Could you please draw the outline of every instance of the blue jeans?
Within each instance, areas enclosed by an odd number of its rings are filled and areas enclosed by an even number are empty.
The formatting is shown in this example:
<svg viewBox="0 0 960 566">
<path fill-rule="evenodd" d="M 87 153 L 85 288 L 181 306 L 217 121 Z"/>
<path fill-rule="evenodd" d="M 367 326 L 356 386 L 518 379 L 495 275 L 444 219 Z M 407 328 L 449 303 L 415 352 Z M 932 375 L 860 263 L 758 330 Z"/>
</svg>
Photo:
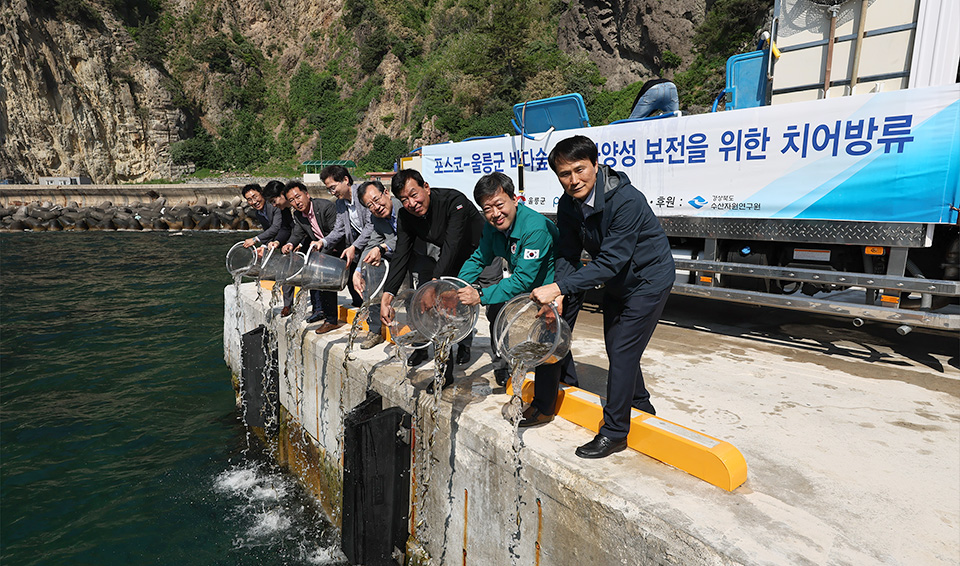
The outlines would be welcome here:
<svg viewBox="0 0 960 566">
<path fill-rule="evenodd" d="M 672 83 L 661 83 L 650 88 L 640 99 L 630 114 L 629 119 L 635 119 L 648 117 L 654 112 L 658 110 L 664 113 L 673 112 L 679 110 L 679 104 L 676 86 Z"/>
</svg>

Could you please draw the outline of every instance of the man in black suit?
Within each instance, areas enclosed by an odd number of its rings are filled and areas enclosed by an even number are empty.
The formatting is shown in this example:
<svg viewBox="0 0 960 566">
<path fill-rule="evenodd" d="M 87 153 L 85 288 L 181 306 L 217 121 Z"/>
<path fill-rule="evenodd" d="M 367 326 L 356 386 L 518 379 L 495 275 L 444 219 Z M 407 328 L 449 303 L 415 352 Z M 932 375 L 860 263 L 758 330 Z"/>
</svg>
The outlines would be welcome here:
<svg viewBox="0 0 960 566">
<path fill-rule="evenodd" d="M 602 310 L 607 357 L 609 361 L 606 404 L 603 410 L 604 422 L 595 438 L 577 449 L 576 454 L 584 458 L 603 458 L 626 447 L 632 407 L 655 415 L 643 380 L 640 358 L 655 329 L 673 284 L 675 269 L 669 242 L 644 195 L 632 185 L 625 174 L 598 163 L 597 145 L 586 136 L 574 136 L 558 142 L 547 158 L 564 189 L 557 208 L 558 241 L 555 282 L 535 289 L 530 297 L 544 305 L 562 296 L 567 296 L 603 286 Z M 582 267 L 581 253 L 586 249 L 592 260 Z"/>
<path fill-rule="evenodd" d="M 431 188 L 416 170 L 406 169 L 396 173 L 391 182 L 391 190 L 403 207 L 398 213 L 397 230 L 397 246 L 381 302 L 381 319 L 384 324 L 391 324 L 394 312 L 391 303 L 412 266 L 417 240 L 438 246 L 440 250 L 438 259 L 432 269 L 426 268 L 420 272 L 420 282 L 444 276 L 456 277 L 464 263 L 478 246 L 485 221 L 477 209 L 463 193 L 455 189 Z M 472 336 L 468 336 L 458 345 L 456 363 L 462 365 L 469 363 Z M 448 362 L 444 379 L 443 388 L 453 383 L 453 364 Z"/>
<path fill-rule="evenodd" d="M 328 200 L 320 198 L 310 198 L 306 186 L 298 181 L 289 181 L 285 187 L 285 196 L 294 210 L 293 217 L 294 225 L 290 240 L 281 249 L 284 254 L 298 248 L 307 254 L 311 248 L 323 249 L 324 236 L 332 231 L 336 222 L 336 212 L 334 204 Z M 322 311 L 325 322 L 316 330 L 316 334 L 323 334 L 339 327 L 337 304 L 337 293 L 332 291 L 319 291 L 311 290 L 311 299 L 314 309 L 314 314 L 308 322 L 315 321 Z"/>
</svg>

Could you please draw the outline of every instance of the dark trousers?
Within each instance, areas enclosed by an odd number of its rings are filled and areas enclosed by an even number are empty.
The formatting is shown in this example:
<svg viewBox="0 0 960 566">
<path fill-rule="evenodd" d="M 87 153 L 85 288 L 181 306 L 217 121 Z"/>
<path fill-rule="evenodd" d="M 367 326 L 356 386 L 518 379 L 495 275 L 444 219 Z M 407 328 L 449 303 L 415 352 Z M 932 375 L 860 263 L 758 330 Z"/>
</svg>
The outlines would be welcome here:
<svg viewBox="0 0 960 566">
<path fill-rule="evenodd" d="M 670 288 L 658 294 L 635 296 L 624 299 L 603 297 L 603 320 L 606 351 L 609 363 L 606 397 L 606 404 L 603 410 L 604 423 L 599 432 L 605 436 L 618 440 L 625 438 L 629 432 L 632 407 L 655 415 L 655 411 L 650 401 L 650 394 L 645 388 L 640 361 L 644 350 L 654 331 L 670 293 Z"/>
<path fill-rule="evenodd" d="M 552 364 L 542 364 L 536 367 L 534 371 L 535 377 L 534 398 L 531 404 L 544 414 L 551 415 L 555 414 L 559 385 L 561 380 L 574 386 L 578 385 L 578 380 L 572 352 L 568 352 L 559 362 Z M 491 345 L 493 352 L 495 368 L 508 367 L 507 362 L 499 356 L 494 339 L 494 322 L 505 303 L 487 305 L 486 314 L 490 325 Z M 582 294 L 565 297 L 562 317 L 572 329 L 575 323 L 583 299 Z"/>
<path fill-rule="evenodd" d="M 354 286 L 352 274 L 357 269 L 359 258 L 356 258 L 355 261 L 347 266 L 347 272 L 351 275 L 346 286 L 350 294 L 352 301 L 352 307 L 359 308 L 363 303 L 363 296 Z"/>
<path fill-rule="evenodd" d="M 338 323 L 338 308 L 337 293 L 333 291 L 323 291 L 311 289 L 310 296 L 313 312 L 323 312 L 325 322 L 334 323 Z"/>
</svg>

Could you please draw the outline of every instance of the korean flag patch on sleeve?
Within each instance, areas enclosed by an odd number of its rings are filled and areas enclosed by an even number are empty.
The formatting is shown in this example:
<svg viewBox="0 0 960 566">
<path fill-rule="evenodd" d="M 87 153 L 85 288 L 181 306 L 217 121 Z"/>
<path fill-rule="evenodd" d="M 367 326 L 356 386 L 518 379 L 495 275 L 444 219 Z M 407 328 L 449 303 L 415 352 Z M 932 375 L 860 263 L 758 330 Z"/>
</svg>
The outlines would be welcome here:
<svg viewBox="0 0 960 566">
<path fill-rule="evenodd" d="M 535 260 L 540 258 L 540 249 L 524 249 L 523 254 L 523 260 Z"/>
</svg>

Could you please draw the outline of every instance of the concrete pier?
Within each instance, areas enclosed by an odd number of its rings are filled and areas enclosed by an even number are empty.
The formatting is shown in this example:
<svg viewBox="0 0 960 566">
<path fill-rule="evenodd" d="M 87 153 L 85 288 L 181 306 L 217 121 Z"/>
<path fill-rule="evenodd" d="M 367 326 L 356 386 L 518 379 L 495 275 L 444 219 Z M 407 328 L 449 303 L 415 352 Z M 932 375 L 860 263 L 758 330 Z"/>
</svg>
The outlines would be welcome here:
<svg viewBox="0 0 960 566">
<path fill-rule="evenodd" d="M 777 344 L 762 344 L 738 337 L 720 337 L 722 351 L 712 351 L 695 336 L 662 323 L 644 360 L 645 375 L 660 416 L 736 445 L 750 466 L 747 482 L 730 493 L 630 449 L 599 461 L 577 459 L 573 449 L 591 439 L 594 433 L 559 418 L 547 425 L 522 431 L 519 483 L 514 474 L 513 430 L 499 410 L 509 397 L 493 383 L 485 324 L 479 324 L 471 367 L 456 372 L 456 385 L 442 393 L 427 498 L 416 505 L 419 542 L 435 564 L 536 564 L 540 565 L 673 564 L 956 564 L 960 556 L 960 374 L 948 363 L 939 377 L 915 379 L 909 362 L 890 362 L 865 379 L 855 354 L 834 368 L 801 355 L 785 356 Z M 338 516 L 343 413 L 362 401 L 368 388 L 382 394 L 385 403 L 422 416 L 415 435 L 428 435 L 431 398 L 422 391 L 432 377 L 432 362 L 405 378 L 389 344 L 361 351 L 343 367 L 348 326 L 320 337 L 300 321 L 278 318 L 279 307 L 268 310 L 269 292 L 244 283 L 238 298 L 232 285 L 225 289 L 224 356 L 235 373 L 239 370 L 239 335 L 263 323 L 279 333 L 281 401 L 286 415 L 281 456 L 325 504 L 335 522 Z M 573 351 L 587 381 L 605 369 L 600 331 L 586 312 L 577 327 Z M 520 486 L 520 526 L 512 521 Z M 302 374 L 289 365 L 304 364 Z"/>
</svg>

